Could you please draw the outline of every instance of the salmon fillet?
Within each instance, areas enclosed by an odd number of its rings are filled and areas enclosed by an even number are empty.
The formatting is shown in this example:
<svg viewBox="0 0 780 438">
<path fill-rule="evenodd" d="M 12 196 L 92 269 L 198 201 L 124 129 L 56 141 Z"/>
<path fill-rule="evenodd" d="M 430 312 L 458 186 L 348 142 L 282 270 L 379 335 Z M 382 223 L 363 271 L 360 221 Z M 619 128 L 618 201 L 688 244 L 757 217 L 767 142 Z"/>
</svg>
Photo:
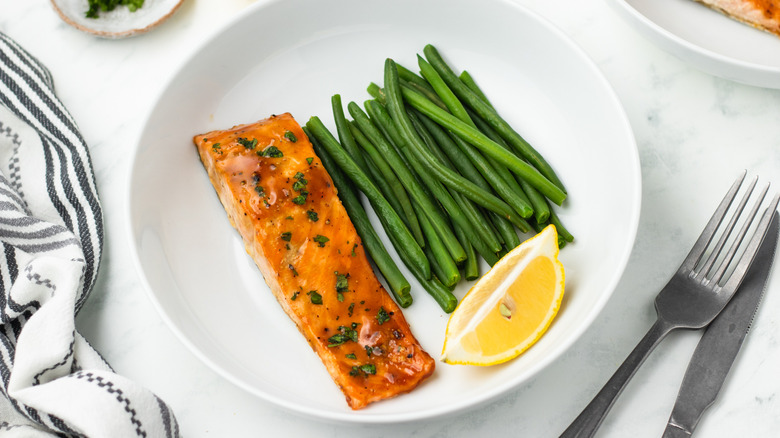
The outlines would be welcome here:
<svg viewBox="0 0 780 438">
<path fill-rule="evenodd" d="M 229 130 L 215 131 L 193 137 L 201 160 L 232 224 L 241 235 L 247 252 L 254 260 L 274 296 L 320 358 L 352 409 L 360 409 L 371 403 L 410 391 L 434 372 L 435 362 L 422 348 L 413 335 L 401 311 L 377 278 L 365 254 L 360 238 L 339 199 L 332 181 L 303 131 L 290 114 L 286 113 L 251 124 L 236 126 Z"/>
<path fill-rule="evenodd" d="M 752 26 L 780 36 L 780 0 L 695 0 L 732 18 Z"/>
</svg>

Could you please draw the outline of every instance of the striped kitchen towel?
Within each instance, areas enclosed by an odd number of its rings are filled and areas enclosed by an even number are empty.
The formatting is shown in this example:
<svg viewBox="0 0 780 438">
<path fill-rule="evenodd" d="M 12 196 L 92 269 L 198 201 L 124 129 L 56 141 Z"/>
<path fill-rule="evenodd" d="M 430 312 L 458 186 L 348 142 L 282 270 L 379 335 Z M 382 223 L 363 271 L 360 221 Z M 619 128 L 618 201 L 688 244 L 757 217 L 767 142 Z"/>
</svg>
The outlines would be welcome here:
<svg viewBox="0 0 780 438">
<path fill-rule="evenodd" d="M 76 330 L 75 317 L 94 287 L 98 272 L 104 235 L 101 209 L 88 150 L 75 122 L 54 93 L 52 77 L 44 66 L 7 36 L 0 32 L 0 436 L 21 437 L 58 436 L 117 437 L 178 437 L 180 430 L 173 414 L 165 403 L 145 388 L 117 374 Z"/>
</svg>

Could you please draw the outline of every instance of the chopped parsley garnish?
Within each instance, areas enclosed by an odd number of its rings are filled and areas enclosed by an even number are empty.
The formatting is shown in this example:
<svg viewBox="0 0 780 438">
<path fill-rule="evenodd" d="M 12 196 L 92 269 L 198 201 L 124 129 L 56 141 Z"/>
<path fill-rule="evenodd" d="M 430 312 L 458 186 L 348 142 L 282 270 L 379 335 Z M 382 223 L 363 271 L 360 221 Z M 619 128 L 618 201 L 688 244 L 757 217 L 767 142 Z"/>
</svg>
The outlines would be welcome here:
<svg viewBox="0 0 780 438">
<path fill-rule="evenodd" d="M 295 181 L 292 186 L 293 190 L 299 192 L 305 188 L 306 186 L 306 184 L 301 182 L 302 181 Z"/>
<path fill-rule="evenodd" d="M 286 132 L 285 130 L 284 136 L 285 138 L 294 143 L 297 142 L 297 138 L 294 134 L 294 133 L 288 130 Z"/>
<path fill-rule="evenodd" d="M 358 333 L 356 329 L 357 325 L 356 323 L 352 323 L 352 329 L 345 326 L 339 326 L 338 328 L 339 332 L 327 339 L 329 343 L 328 347 L 333 347 L 341 345 L 349 341 L 358 342 Z"/>
<path fill-rule="evenodd" d="M 281 235 L 281 239 L 288 242 L 291 241 L 291 237 L 292 233 L 288 231 L 289 232 L 283 232 Z"/>
<path fill-rule="evenodd" d="M 304 173 L 298 172 L 293 176 L 297 181 L 294 182 L 292 186 L 293 190 L 299 192 L 303 195 L 304 201 L 308 192 L 304 190 L 309 182 L 304 178 Z"/>
<path fill-rule="evenodd" d="M 372 375 L 376 374 L 376 369 L 375 365 L 371 364 L 365 364 L 358 366 L 353 366 L 348 374 L 353 377 Z"/>
<path fill-rule="evenodd" d="M 336 282 L 336 291 L 339 292 L 348 292 L 349 290 L 348 279 L 348 274 L 338 274 L 338 272 L 336 272 L 337 279 Z"/>
<path fill-rule="evenodd" d="M 316 290 L 312 290 L 307 293 L 310 297 L 311 303 L 317 305 L 321 305 L 323 301 L 322 302 L 322 297 Z"/>
<path fill-rule="evenodd" d="M 348 353 L 350 354 L 346 354 L 345 357 L 351 359 L 357 359 L 357 356 L 353 353 Z"/>
<path fill-rule="evenodd" d="M 314 157 L 309 157 L 307 159 L 306 157 L 307 164 L 311 165 L 314 159 Z"/>
<path fill-rule="evenodd" d="M 378 324 L 382 325 L 384 323 L 390 320 L 390 317 L 383 307 L 380 307 L 380 308 L 376 316 L 376 321 L 377 319 Z"/>
<path fill-rule="evenodd" d="M 114 10 L 118 6 L 126 6 L 130 12 L 134 12 L 143 6 L 145 0 L 88 0 L 88 5 L 89 7 L 85 14 L 86 18 L 98 18 L 98 11 L 105 12 Z"/>
<path fill-rule="evenodd" d="M 305 204 L 307 197 L 307 193 L 302 193 L 301 195 L 297 196 L 292 199 L 292 202 L 298 205 L 302 205 Z"/>
<path fill-rule="evenodd" d="M 350 304 L 348 308 L 348 316 L 350 316 L 350 318 L 353 314 L 353 312 L 355 304 L 354 302 Z"/>
<path fill-rule="evenodd" d="M 324 247 L 326 242 L 328 242 L 330 239 L 328 237 L 317 234 L 313 239 L 314 241 L 318 243 L 319 247 Z"/>
<path fill-rule="evenodd" d="M 219 149 L 221 149 L 221 143 L 216 143 L 212 145 L 212 148 L 216 150 Z"/>
<path fill-rule="evenodd" d="M 258 142 L 256 138 L 253 138 L 251 141 L 245 138 L 239 137 L 236 141 L 247 149 L 253 149 L 257 146 Z"/>
<path fill-rule="evenodd" d="M 261 152 L 258 152 L 258 156 L 259 155 L 266 157 L 278 158 L 283 157 L 283 154 L 277 147 L 273 146 L 269 146 Z"/>
<path fill-rule="evenodd" d="M 297 271 L 292 264 L 289 264 L 288 267 L 292 272 L 294 277 L 296 277 L 298 276 L 298 272 Z"/>
<path fill-rule="evenodd" d="M 266 195 L 262 186 L 258 185 L 256 187 L 255 185 L 255 190 L 258 194 L 259 196 L 263 197 L 267 196 Z"/>
<path fill-rule="evenodd" d="M 315 211 L 311 210 L 308 210 L 307 213 L 308 218 L 314 222 L 317 222 L 318 220 L 318 215 Z"/>
<path fill-rule="evenodd" d="M 352 257 L 356 257 L 357 255 L 355 251 L 355 250 L 358 246 L 358 244 L 354 244 L 352 250 L 351 255 Z"/>
<path fill-rule="evenodd" d="M 296 291 L 292 294 L 291 299 L 293 301 L 295 301 L 297 298 L 299 294 L 299 291 Z"/>
<path fill-rule="evenodd" d="M 337 299 L 339 302 L 343 302 L 344 301 L 344 297 L 342 293 L 341 292 L 337 292 Z"/>
</svg>

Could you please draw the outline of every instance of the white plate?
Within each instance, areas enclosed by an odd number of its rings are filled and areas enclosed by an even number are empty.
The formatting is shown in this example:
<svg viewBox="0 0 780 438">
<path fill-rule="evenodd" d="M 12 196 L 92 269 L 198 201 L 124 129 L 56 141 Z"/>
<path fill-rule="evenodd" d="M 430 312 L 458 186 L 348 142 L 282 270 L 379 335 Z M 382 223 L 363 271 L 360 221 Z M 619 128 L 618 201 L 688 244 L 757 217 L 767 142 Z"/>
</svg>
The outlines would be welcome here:
<svg viewBox="0 0 780 438">
<path fill-rule="evenodd" d="M 615 11 L 646 38 L 680 59 L 707 73 L 738 82 L 766 88 L 780 88 L 780 37 L 754 28 L 727 17 L 692 0 L 607 0 Z"/>
<path fill-rule="evenodd" d="M 141 276 L 161 314 L 186 345 L 225 378 L 248 391 L 291 410 L 321 418 L 355 422 L 394 422 L 427 418 L 472 407 L 521 384 L 561 355 L 589 326 L 613 292 L 633 246 L 640 210 L 640 167 L 631 128 L 615 94 L 593 63 L 561 32 L 513 2 L 470 0 L 395 0 L 333 0 L 326 2 L 279 0 L 258 3 L 211 38 L 177 72 L 153 108 L 140 137 L 131 176 L 129 198 L 130 236 Z M 229 223 L 192 145 L 193 135 L 290 111 L 302 124 L 313 114 L 331 122 L 330 96 L 339 92 L 345 102 L 368 99 L 365 88 L 371 80 L 381 82 L 384 59 L 389 56 L 412 68 L 426 43 L 434 43 L 455 67 L 468 68 L 498 108 L 550 161 L 568 185 L 570 197 L 560 215 L 579 239 L 561 252 L 567 275 L 567 293 L 560 314 L 541 341 L 516 360 L 501 366 L 482 368 L 438 364 L 435 375 L 411 393 L 352 412 L 326 370 L 277 303 Z M 413 288 L 415 303 L 404 312 L 421 344 L 436 358 L 440 354 L 447 317 L 419 286 Z M 469 286 L 464 284 L 456 292 L 460 298 Z"/>
</svg>

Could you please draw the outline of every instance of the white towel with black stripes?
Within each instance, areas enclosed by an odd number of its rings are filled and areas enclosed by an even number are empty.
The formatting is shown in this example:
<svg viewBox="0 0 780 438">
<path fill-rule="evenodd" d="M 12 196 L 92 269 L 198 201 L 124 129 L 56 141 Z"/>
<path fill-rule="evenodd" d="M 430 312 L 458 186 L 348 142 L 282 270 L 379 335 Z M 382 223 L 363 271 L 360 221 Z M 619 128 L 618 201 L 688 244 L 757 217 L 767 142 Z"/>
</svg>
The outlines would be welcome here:
<svg viewBox="0 0 780 438">
<path fill-rule="evenodd" d="M 7 36 L 0 33 L 0 437 L 78 436 L 97 437 L 179 437 L 179 429 L 173 413 L 162 400 L 140 385 L 118 375 L 75 329 L 75 317 L 93 288 L 99 269 L 103 238 L 102 213 L 87 147 L 74 121 L 54 93 L 52 77 L 44 66 Z"/>
</svg>

